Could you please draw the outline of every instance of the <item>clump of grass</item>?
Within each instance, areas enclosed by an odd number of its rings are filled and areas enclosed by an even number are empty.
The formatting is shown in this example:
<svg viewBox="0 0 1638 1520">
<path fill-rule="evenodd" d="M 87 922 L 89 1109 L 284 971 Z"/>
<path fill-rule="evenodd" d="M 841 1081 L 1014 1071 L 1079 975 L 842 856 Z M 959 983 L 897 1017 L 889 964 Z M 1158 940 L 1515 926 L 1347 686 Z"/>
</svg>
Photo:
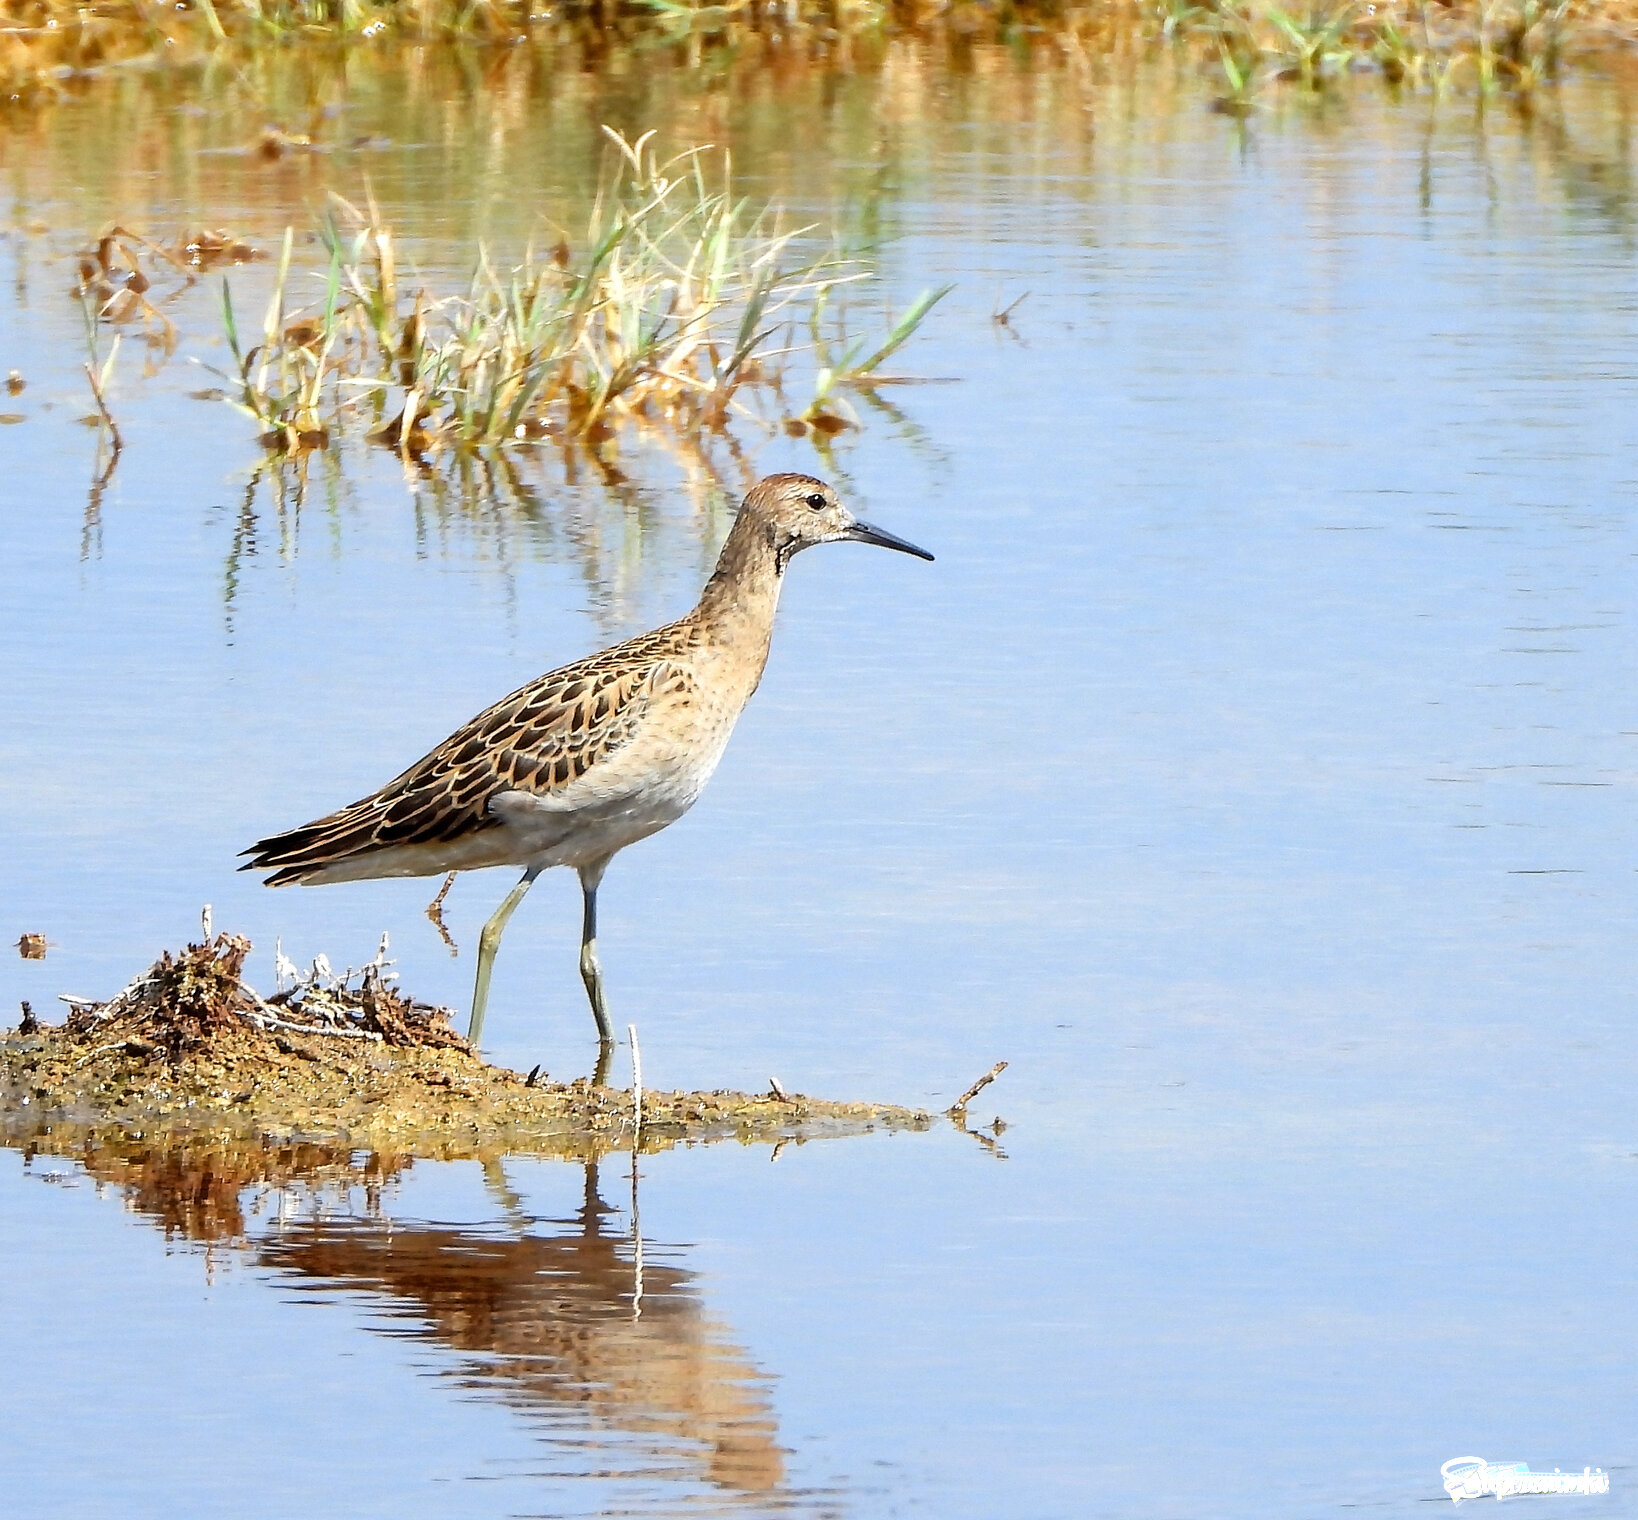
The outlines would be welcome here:
<svg viewBox="0 0 1638 1520">
<path fill-rule="evenodd" d="M 332 255 L 322 319 L 285 323 L 285 291 L 289 276 L 295 231 L 287 228 L 280 256 L 274 291 L 266 311 L 261 342 L 247 351 L 243 350 L 227 279 L 223 283 L 223 315 L 226 338 L 235 363 L 241 399 L 234 404 L 264 427 L 263 442 L 288 452 L 326 446 L 330 439 L 321 415 L 327 378 L 334 384 L 341 372 L 327 373 L 336 341 L 342 334 L 340 321 L 340 264 Z"/>
<path fill-rule="evenodd" d="M 1224 114 L 1237 117 L 1247 116 L 1256 108 L 1257 98 L 1263 85 L 1265 60 L 1262 50 L 1250 39 L 1241 34 L 1216 37 L 1217 61 L 1220 72 L 1220 91 L 1213 99 L 1212 108 Z"/>
<path fill-rule="evenodd" d="M 390 227 L 339 202 L 358 229 L 348 236 L 333 211 L 322 231 L 329 258 L 321 300 L 305 310 L 290 307 L 292 232 L 287 232 L 259 343 L 245 349 L 225 281 L 224 318 L 240 408 L 258 423 L 267 446 L 290 452 L 327 444 L 332 430 L 356 419 L 370 425 L 372 438 L 412 454 L 549 438 L 601 443 L 624 427 L 652 427 L 683 436 L 726 431 L 734 420 L 835 432 L 851 424 L 846 394 L 884 383 L 882 365 L 910 338 L 945 290 L 927 291 L 875 345 L 849 335 L 842 294 L 873 276 L 863 258 L 838 247 L 810 255 L 812 228 L 787 228 L 776 209 L 754 208 L 730 191 L 726 166 L 714 184 L 701 148 L 660 162 L 649 133 L 632 144 L 611 131 L 615 168 L 596 202 L 578 252 L 566 237 L 501 271 L 484 250 L 464 293 L 437 297 L 422 286 L 406 293 Z M 795 409 L 785 395 L 791 367 L 808 355 L 818 356 L 819 371 L 812 403 Z"/>
<path fill-rule="evenodd" d="M 1611 26 L 1630 34 L 1638 28 L 1638 7 L 1585 0 L 1386 0 L 1370 6 L 1355 0 L 1313 0 L 1287 6 L 1271 0 L 1220 0 L 1195 6 L 1180 0 L 1143 0 L 1150 34 L 1177 47 L 1197 50 L 1202 67 L 1220 82 L 1217 108 L 1237 115 L 1251 111 L 1267 81 L 1290 81 L 1313 93 L 1326 89 L 1346 73 L 1373 71 L 1393 85 L 1442 91 L 1471 87 L 1483 92 L 1505 89 L 1522 95 L 1555 79 L 1568 50 L 1578 37 L 1594 47 L 1608 40 Z"/>
<path fill-rule="evenodd" d="M 1277 62 L 1284 77 L 1297 79 L 1312 89 L 1337 70 L 1348 65 L 1356 55 L 1350 36 L 1362 7 L 1353 0 L 1341 0 L 1341 4 L 1317 0 L 1303 8 L 1288 12 L 1276 5 L 1268 5 L 1265 14 L 1277 37 Z"/>
</svg>

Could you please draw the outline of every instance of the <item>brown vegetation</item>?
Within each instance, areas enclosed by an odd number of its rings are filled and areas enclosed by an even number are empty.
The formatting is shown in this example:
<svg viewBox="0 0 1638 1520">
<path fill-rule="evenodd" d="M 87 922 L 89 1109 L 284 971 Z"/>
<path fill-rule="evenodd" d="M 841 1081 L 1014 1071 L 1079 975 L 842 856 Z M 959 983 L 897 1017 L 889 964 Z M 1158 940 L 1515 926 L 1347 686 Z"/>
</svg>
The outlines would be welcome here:
<svg viewBox="0 0 1638 1520">
<path fill-rule="evenodd" d="M 1054 37 L 1080 55 L 1178 43 L 1194 48 L 1203 66 L 1245 83 L 1248 62 L 1257 74 L 1311 80 L 1332 70 L 1375 68 L 1388 80 L 1422 85 L 1529 88 L 1551 76 L 1565 51 L 1588 51 L 1630 42 L 1638 31 L 1638 2 L 1619 0 L 1302 0 L 1285 7 L 1268 0 L 1020 0 L 987 6 L 974 0 L 734 0 L 574 0 L 545 12 L 525 0 L 189 0 L 175 7 L 153 7 L 144 0 L 103 0 L 88 6 L 58 0 L 0 0 L 0 92 L 14 99 L 48 98 L 90 75 L 113 68 L 172 68 L 271 42 L 404 39 L 577 48 L 596 54 L 630 41 L 674 48 L 692 65 L 762 44 L 851 59 L 894 36 L 945 37 L 953 46 Z M 275 130 L 265 145 L 275 155 L 307 140 Z"/>
</svg>

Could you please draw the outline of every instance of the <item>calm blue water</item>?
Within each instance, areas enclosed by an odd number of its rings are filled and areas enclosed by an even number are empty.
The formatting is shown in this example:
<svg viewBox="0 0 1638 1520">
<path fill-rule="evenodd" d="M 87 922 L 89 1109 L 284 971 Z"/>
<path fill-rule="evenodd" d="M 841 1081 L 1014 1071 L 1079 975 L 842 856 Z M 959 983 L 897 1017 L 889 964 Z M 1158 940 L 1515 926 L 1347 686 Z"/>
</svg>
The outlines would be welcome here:
<svg viewBox="0 0 1638 1520">
<path fill-rule="evenodd" d="M 1005 1115 L 1002 1159 L 953 1131 L 787 1147 L 687 1150 L 644 1160 L 640 1223 L 656 1308 L 631 1330 L 629 1179 L 605 1162 L 601 1245 L 584 1246 L 582 1169 L 513 1159 L 510 1213 L 475 1164 L 416 1163 L 370 1211 L 353 1200 L 317 1227 L 257 1218 L 247 1245 L 189 1246 L 58 1160 L 0 1160 L 0 1341 L 15 1375 L 0 1394 L 0 1451 L 14 1514 L 750 1514 L 1277 1517 L 1443 1503 L 1438 1464 L 1459 1454 L 1614 1472 L 1609 1499 L 1534 1501 L 1633 1516 L 1638 1371 L 1635 891 L 1638 278 L 1618 103 L 1590 84 L 1568 93 L 1561 121 L 1352 96 L 1320 120 L 1270 113 L 1241 135 L 1196 99 L 1026 75 L 988 54 L 974 77 L 903 71 L 791 97 L 814 123 L 798 159 L 749 88 L 710 125 L 752 188 L 817 207 L 861 180 L 878 184 L 894 293 L 958 281 L 904 367 L 956 383 L 894 389 L 911 431 L 872 417 L 824 469 L 863 515 L 935 550 L 937 564 L 837 547 L 796 564 L 767 677 L 704 800 L 683 823 L 619 858 L 603 887 L 601 945 L 616 1023 L 637 1023 L 650 1086 L 761 1087 L 942 1106 L 997 1058 L 1013 1063 L 973 1116 Z M 272 950 L 360 963 L 387 928 L 407 987 L 462 1006 L 477 932 L 511 878 L 463 876 L 447 904 L 456 960 L 420 914 L 435 881 L 269 892 L 232 870 L 239 848 L 372 789 L 485 703 L 537 673 L 688 606 L 732 509 L 665 459 L 628 453 L 624 501 L 531 463 L 532 508 L 411 489 L 394 460 L 342 448 L 280 510 L 246 423 L 184 393 L 209 382 L 214 292 L 181 300 L 179 356 L 147 382 L 126 368 L 115 395 L 128 446 L 87 528 L 93 453 L 64 255 L 108 216 L 229 224 L 268 240 L 330 174 L 350 194 L 366 169 L 430 268 L 465 265 L 472 234 L 526 226 L 547 194 L 492 184 L 495 104 L 445 139 L 487 167 L 431 197 L 423 147 L 265 171 L 200 149 L 198 119 L 91 99 L 7 150 L 15 197 L 0 359 L 31 380 L 0 437 L 6 880 L 0 938 L 45 932 L 49 958 L 0 962 L 0 1004 L 107 993 L 195 929 L 200 906 L 257 941 L 251 979 L 270 984 Z M 569 1077 L 590 1064 L 573 878 L 544 878 L 511 924 L 487 1027 L 496 1059 Z M 66 146 L 136 112 L 148 175 L 103 188 Z M 461 1256 L 503 1260 L 514 1334 L 471 1331 Z M 820 467 L 807 444 L 779 436 L 756 449 L 751 472 Z M 507 117 L 512 172 L 564 105 Z M 658 81 L 654 117 L 697 135 L 704 105 Z M 392 102 L 361 87 L 353 122 Z"/>
</svg>

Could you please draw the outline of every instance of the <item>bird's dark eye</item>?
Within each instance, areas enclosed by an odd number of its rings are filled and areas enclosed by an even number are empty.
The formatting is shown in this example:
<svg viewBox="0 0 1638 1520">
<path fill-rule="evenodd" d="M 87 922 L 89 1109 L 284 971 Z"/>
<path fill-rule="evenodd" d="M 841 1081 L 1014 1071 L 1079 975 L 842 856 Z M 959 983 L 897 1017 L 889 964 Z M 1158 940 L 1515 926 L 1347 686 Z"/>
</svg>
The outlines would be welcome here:
<svg viewBox="0 0 1638 1520">
<path fill-rule="evenodd" d="M 804 498 L 807 505 L 815 511 L 820 510 L 826 505 L 825 499 L 820 493 L 813 493 L 808 495 Z"/>
</svg>

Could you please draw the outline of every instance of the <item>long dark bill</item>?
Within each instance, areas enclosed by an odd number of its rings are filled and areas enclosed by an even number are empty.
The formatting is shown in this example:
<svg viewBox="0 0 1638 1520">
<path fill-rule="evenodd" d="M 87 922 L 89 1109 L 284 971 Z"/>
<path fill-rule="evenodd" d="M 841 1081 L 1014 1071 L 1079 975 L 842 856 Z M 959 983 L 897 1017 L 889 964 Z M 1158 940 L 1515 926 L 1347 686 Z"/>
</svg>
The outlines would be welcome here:
<svg viewBox="0 0 1638 1520">
<path fill-rule="evenodd" d="M 856 521 L 846 534 L 849 540 L 875 545 L 907 553 L 930 562 L 934 560 L 934 556 L 927 551 L 891 533 L 862 521 Z"/>
</svg>

